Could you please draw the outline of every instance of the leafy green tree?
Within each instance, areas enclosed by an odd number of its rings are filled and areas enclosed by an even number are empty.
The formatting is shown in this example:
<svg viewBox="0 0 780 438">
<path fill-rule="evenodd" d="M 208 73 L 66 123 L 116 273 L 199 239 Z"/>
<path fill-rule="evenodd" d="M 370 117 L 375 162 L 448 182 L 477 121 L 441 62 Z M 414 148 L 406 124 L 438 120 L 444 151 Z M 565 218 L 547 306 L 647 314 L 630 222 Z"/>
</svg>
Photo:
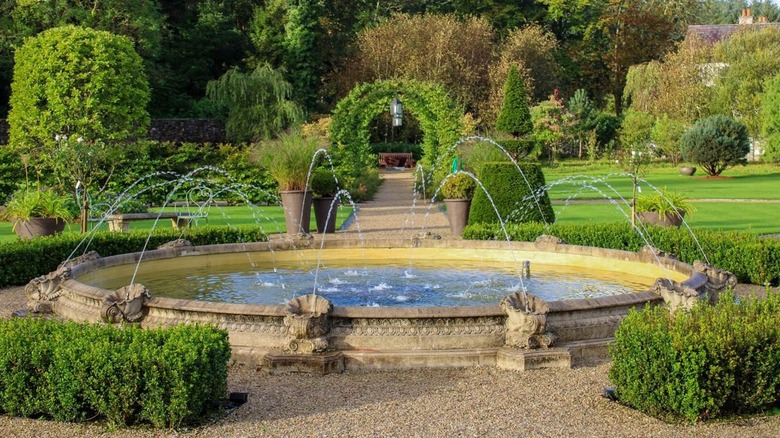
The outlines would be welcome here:
<svg viewBox="0 0 780 438">
<path fill-rule="evenodd" d="M 681 147 L 681 138 L 689 126 L 685 122 L 674 119 L 665 114 L 656 120 L 651 132 L 651 138 L 653 142 L 668 159 L 675 165 L 679 164 L 682 158 Z"/>
<path fill-rule="evenodd" d="M 646 150 L 650 142 L 652 130 L 656 119 L 651 114 L 636 110 L 630 109 L 625 112 L 619 135 L 620 142 L 622 147 L 629 150 Z"/>
<path fill-rule="evenodd" d="M 255 52 L 255 57 L 259 63 L 268 63 L 269 65 L 278 67 L 283 65 L 285 24 L 287 20 L 287 0 L 269 0 L 261 7 L 255 8 L 250 28 L 250 37 L 254 46 Z"/>
<path fill-rule="evenodd" d="M 729 117 L 721 115 L 714 115 L 698 121 L 682 136 L 682 153 L 686 160 L 698 164 L 711 176 L 717 176 L 730 167 L 740 164 L 746 164 L 746 156 L 750 151 L 750 142 L 745 125 Z"/>
<path fill-rule="evenodd" d="M 8 119 L 10 127 L 10 144 L 37 172 L 52 171 L 62 184 L 68 180 L 74 187 L 79 181 L 85 190 L 101 190 L 92 185 L 98 183 L 103 187 L 110 176 L 119 150 L 116 145 L 147 133 L 149 117 L 146 107 L 150 94 L 143 68 L 143 61 L 133 48 L 133 43 L 129 38 L 87 28 L 65 26 L 47 30 L 29 39 L 16 52 L 10 111 Z M 82 213 L 82 231 L 86 230 L 86 203 Z"/>
<path fill-rule="evenodd" d="M 496 130 L 516 137 L 525 136 L 533 131 L 533 124 L 530 111 L 528 104 L 528 98 L 525 90 L 525 86 L 516 67 L 512 66 L 509 70 L 504 87 L 504 97 L 502 106 L 496 121 Z"/>
<path fill-rule="evenodd" d="M 571 129 L 571 117 L 561 99 L 556 95 L 552 95 L 549 100 L 542 102 L 531 109 L 531 113 L 533 125 L 533 138 L 538 142 L 542 143 L 548 151 L 548 154 L 552 163 L 557 163 L 558 154 L 569 139 L 569 133 Z"/>
<path fill-rule="evenodd" d="M 766 80 L 780 73 L 780 29 L 773 27 L 762 27 L 757 30 L 749 29 L 737 33 L 715 47 L 715 60 L 723 66 L 715 80 L 714 101 L 716 113 L 731 115 L 745 124 L 751 137 L 757 138 L 760 134 L 760 124 L 759 113 L 764 84 Z"/>
<path fill-rule="evenodd" d="M 285 79 L 282 72 L 267 65 L 261 65 L 249 74 L 235 69 L 230 70 L 217 80 L 209 82 L 207 89 L 207 96 L 217 104 L 227 109 L 226 129 L 228 138 L 235 143 L 268 139 L 290 126 L 300 123 L 303 119 L 303 113 L 300 107 L 291 100 L 292 87 Z"/>
<path fill-rule="evenodd" d="M 320 0 L 298 0 L 290 2 L 285 27 L 283 62 L 293 88 L 293 98 L 307 109 L 313 109 L 317 101 L 322 64 L 317 49 L 316 39 L 323 33 L 320 24 L 321 9 L 322 5 Z"/>
<path fill-rule="evenodd" d="M 777 160 L 780 158 L 780 74 L 767 81 L 764 87 L 765 91 L 761 98 L 761 110 L 762 134 L 765 144 L 764 151 L 766 159 Z"/>
</svg>

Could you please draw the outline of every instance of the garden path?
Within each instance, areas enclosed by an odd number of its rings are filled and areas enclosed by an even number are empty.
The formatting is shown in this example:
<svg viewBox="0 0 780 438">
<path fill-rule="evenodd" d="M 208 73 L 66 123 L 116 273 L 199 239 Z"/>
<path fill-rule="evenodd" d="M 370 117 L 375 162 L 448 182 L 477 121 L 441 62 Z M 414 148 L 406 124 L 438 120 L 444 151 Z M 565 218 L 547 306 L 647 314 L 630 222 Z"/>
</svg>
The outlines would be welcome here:
<svg viewBox="0 0 780 438">
<path fill-rule="evenodd" d="M 358 229 L 364 238 L 403 237 L 413 238 L 427 232 L 446 238 L 452 238 L 446 214 L 441 211 L 438 203 L 432 205 L 429 199 L 417 199 L 414 190 L 414 171 L 406 169 L 402 170 L 384 169 L 379 171 L 383 182 L 375 196 L 374 200 L 358 205 L 356 215 L 348 223 L 345 230 L 338 232 L 337 235 L 349 235 L 353 238 Z"/>
</svg>

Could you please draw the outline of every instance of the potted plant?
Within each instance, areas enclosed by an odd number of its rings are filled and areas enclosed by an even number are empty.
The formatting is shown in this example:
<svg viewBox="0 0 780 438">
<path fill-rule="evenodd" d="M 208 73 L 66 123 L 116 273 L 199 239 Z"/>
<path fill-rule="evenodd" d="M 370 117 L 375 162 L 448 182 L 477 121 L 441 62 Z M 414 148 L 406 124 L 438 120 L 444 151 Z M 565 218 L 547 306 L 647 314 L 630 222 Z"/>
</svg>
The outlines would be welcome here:
<svg viewBox="0 0 780 438">
<path fill-rule="evenodd" d="M 638 219 L 647 224 L 665 227 L 679 227 L 681 224 L 686 213 L 691 213 L 695 211 L 695 207 L 687 201 L 686 197 L 678 192 L 663 189 L 659 191 L 637 197 L 635 206 Z"/>
<path fill-rule="evenodd" d="M 308 234 L 311 214 L 312 193 L 307 186 L 310 170 L 317 151 L 323 147 L 323 138 L 318 136 L 305 136 L 296 131 L 290 131 L 279 135 L 276 139 L 268 140 L 261 142 L 254 151 L 255 157 L 261 165 L 277 183 L 285 213 L 285 221 L 287 233 L 291 235 Z"/>
<path fill-rule="evenodd" d="M 452 234 L 460 236 L 468 222 L 469 213 L 471 201 L 476 187 L 476 183 L 468 173 L 462 172 L 458 172 L 447 177 L 441 187 L 440 191 L 447 209 L 447 215 Z"/>
<path fill-rule="evenodd" d="M 316 224 L 318 233 L 335 233 L 335 228 L 338 205 L 334 200 L 339 188 L 336 175 L 333 171 L 323 168 L 319 168 L 311 175 L 310 185 L 314 195 L 313 204 Z"/>
<path fill-rule="evenodd" d="M 689 176 L 693 176 L 695 173 L 697 168 L 693 166 L 680 166 L 679 171 L 682 175 Z"/>
<path fill-rule="evenodd" d="M 76 208 L 70 196 L 61 194 L 51 188 L 32 186 L 28 186 L 16 191 L 3 210 L 2 216 L 12 222 L 14 232 L 21 238 L 28 239 L 37 236 L 52 235 L 63 231 L 67 220 L 73 218 L 73 209 Z"/>
</svg>

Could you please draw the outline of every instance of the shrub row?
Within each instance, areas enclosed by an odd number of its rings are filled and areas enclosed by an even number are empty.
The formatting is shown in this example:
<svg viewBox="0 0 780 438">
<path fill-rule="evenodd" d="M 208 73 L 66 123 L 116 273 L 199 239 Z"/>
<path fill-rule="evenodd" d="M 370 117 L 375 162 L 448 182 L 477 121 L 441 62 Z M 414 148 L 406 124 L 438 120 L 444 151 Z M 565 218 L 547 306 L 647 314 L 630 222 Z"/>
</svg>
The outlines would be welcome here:
<svg viewBox="0 0 780 438">
<path fill-rule="evenodd" d="M 697 305 L 689 312 L 678 312 L 672 317 L 665 308 L 657 307 L 631 312 L 618 328 L 611 350 L 612 366 L 609 375 L 619 401 L 648 414 L 671 420 L 685 420 L 692 421 L 715 418 L 730 414 L 759 412 L 780 402 L 780 324 L 780 295 L 770 293 L 766 300 L 748 299 L 738 303 L 731 294 L 725 294 L 716 305 Z"/>
<path fill-rule="evenodd" d="M 95 250 L 102 256 L 106 256 L 141 251 L 149 237 L 147 248 L 154 249 L 166 242 L 181 238 L 188 240 L 195 245 L 203 245 L 228 243 L 264 241 L 268 238 L 258 227 L 219 227 L 207 226 L 179 230 L 158 228 L 150 235 L 144 231 L 133 231 L 126 233 L 116 233 L 104 232 L 96 233 L 86 244 L 82 243 L 84 236 L 79 234 L 63 234 L 55 236 L 38 238 L 27 241 L 0 243 L 0 264 L 3 268 L 0 272 L 0 287 L 25 284 L 31 279 L 55 270 L 60 263 L 69 258 L 74 250 L 79 248 L 75 255 L 79 255 L 89 250 Z"/>
<path fill-rule="evenodd" d="M 632 229 L 631 224 L 562 224 L 546 225 L 539 223 L 507 224 L 507 231 L 510 240 L 523 241 L 533 241 L 542 234 L 550 234 L 561 238 L 571 244 L 634 251 L 640 250 L 646 243 L 672 254 L 687 263 L 692 263 L 696 260 L 706 261 L 717 267 L 734 273 L 740 282 L 758 284 L 777 284 L 780 279 L 780 241 L 773 239 L 764 239 L 748 233 L 701 230 L 690 231 L 686 228 L 670 228 L 648 227 L 640 233 Z M 483 240 L 503 240 L 508 238 L 497 224 L 476 224 L 468 226 L 464 232 L 464 239 Z"/>
<path fill-rule="evenodd" d="M 104 418 L 111 426 L 122 426 L 137 423 L 149 423 L 156 427 L 173 427 L 198 419 L 216 407 L 216 402 L 225 397 L 227 386 L 227 362 L 230 356 L 230 348 L 226 331 L 204 326 L 184 325 L 168 329 L 142 329 L 132 326 L 119 327 L 30 319 L 0 320 L 0 411 L 16 416 L 35 417 L 42 416 L 60 421 L 83 421 L 94 418 Z"/>
</svg>

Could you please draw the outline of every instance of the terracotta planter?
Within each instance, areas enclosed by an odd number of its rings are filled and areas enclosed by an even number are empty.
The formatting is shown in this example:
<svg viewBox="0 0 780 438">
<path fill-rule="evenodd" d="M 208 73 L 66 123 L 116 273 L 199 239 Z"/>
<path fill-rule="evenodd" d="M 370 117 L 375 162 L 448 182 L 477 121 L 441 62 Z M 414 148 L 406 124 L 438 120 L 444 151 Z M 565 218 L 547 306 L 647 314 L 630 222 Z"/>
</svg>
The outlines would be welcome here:
<svg viewBox="0 0 780 438">
<path fill-rule="evenodd" d="M 29 239 L 40 236 L 54 235 L 63 231 L 66 223 L 63 219 L 53 218 L 32 218 L 26 221 L 18 220 L 14 221 L 14 231 L 16 235 L 23 239 Z"/>
<path fill-rule="evenodd" d="M 284 191 L 280 192 L 282 199 L 282 203 L 285 213 L 285 221 L 287 233 L 291 235 L 308 234 L 310 230 L 311 209 L 312 201 L 312 191 L 294 190 L 296 191 Z"/>
<path fill-rule="evenodd" d="M 682 223 L 686 213 L 685 210 L 678 210 L 679 214 L 667 213 L 663 215 L 659 215 L 657 212 L 637 212 L 637 218 L 644 223 L 650 225 L 654 225 L 662 227 L 679 227 Z"/>
<path fill-rule="evenodd" d="M 328 216 L 334 197 L 321 197 L 313 200 L 313 205 L 317 230 L 318 233 L 335 233 L 336 218 L 337 218 L 338 203 L 334 204 L 330 219 Z"/>
<path fill-rule="evenodd" d="M 684 166 L 679 168 L 679 172 L 683 175 L 690 176 L 694 175 L 696 171 L 696 167 L 688 166 Z"/>
<path fill-rule="evenodd" d="M 469 212 L 471 201 L 470 199 L 445 199 L 444 202 L 447 209 L 447 215 L 452 234 L 457 236 L 461 236 L 465 227 L 468 222 Z"/>
</svg>

